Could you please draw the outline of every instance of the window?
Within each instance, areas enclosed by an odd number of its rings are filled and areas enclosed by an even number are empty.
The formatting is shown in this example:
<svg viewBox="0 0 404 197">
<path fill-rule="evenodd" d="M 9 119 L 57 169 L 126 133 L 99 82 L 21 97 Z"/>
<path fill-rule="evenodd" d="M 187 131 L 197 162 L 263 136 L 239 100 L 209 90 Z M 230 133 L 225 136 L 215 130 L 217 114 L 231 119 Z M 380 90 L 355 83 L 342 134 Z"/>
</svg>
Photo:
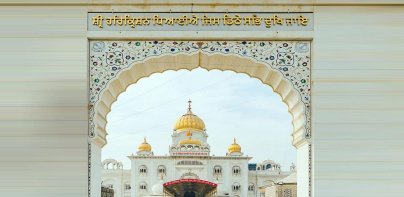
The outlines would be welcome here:
<svg viewBox="0 0 404 197">
<path fill-rule="evenodd" d="M 139 185 L 139 190 L 144 191 L 148 190 L 147 189 L 147 184 L 145 182 L 141 182 Z"/>
<path fill-rule="evenodd" d="M 266 167 L 266 169 L 271 169 L 271 164 L 267 164 Z"/>
<path fill-rule="evenodd" d="M 146 175 L 147 173 L 147 167 L 145 165 L 141 165 L 139 168 L 139 173 L 143 175 Z"/>
<path fill-rule="evenodd" d="M 257 169 L 257 164 L 255 163 L 249 163 L 248 166 L 248 170 L 251 171 L 256 171 Z"/>
<path fill-rule="evenodd" d="M 248 191 L 254 191 L 255 188 L 253 183 L 250 183 L 248 187 Z"/>
<path fill-rule="evenodd" d="M 234 192 L 239 192 L 240 191 L 240 187 L 241 187 L 239 183 L 233 183 L 232 190 Z"/>
<path fill-rule="evenodd" d="M 240 167 L 238 166 L 233 166 L 233 175 L 240 175 Z"/>
<path fill-rule="evenodd" d="M 217 165 L 215 167 L 214 165 L 213 173 L 214 171 L 214 175 L 221 175 L 222 173 L 222 167 Z"/>
<path fill-rule="evenodd" d="M 130 184 L 126 183 L 125 186 L 125 191 L 127 191 L 131 189 L 131 188 Z"/>
<path fill-rule="evenodd" d="M 163 165 L 159 165 L 157 171 L 158 169 L 158 174 L 159 176 L 164 175 L 162 176 L 166 175 L 166 167 Z"/>
</svg>

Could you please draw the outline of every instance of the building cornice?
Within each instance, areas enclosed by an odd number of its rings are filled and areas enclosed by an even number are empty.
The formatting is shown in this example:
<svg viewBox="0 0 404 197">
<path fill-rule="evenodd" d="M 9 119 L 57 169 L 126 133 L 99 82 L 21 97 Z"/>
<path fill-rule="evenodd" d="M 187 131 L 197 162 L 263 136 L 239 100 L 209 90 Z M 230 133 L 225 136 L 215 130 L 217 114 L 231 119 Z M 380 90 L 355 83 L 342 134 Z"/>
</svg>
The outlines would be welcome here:
<svg viewBox="0 0 404 197">
<path fill-rule="evenodd" d="M 252 157 L 244 156 L 239 157 L 223 156 L 145 156 L 129 155 L 131 156 L 126 156 L 130 159 L 198 159 L 217 160 L 248 160 L 252 159 Z"/>
</svg>

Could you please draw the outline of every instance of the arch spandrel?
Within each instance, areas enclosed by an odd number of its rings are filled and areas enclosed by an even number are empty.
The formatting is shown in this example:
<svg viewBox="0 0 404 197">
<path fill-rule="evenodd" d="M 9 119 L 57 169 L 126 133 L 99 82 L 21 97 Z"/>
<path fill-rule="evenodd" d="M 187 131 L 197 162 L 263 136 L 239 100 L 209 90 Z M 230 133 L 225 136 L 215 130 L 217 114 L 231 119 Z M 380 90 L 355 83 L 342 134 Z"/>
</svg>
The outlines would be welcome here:
<svg viewBox="0 0 404 197">
<path fill-rule="evenodd" d="M 141 78 L 150 76 L 154 73 L 159 73 L 169 70 L 176 70 L 185 69 L 190 70 L 200 67 L 207 69 L 229 70 L 238 73 L 243 73 L 253 78 L 259 79 L 263 83 L 268 85 L 281 96 L 283 101 L 287 104 L 289 112 L 292 116 L 293 132 L 292 131 L 293 143 L 296 147 L 305 142 L 310 136 L 310 43 L 302 41 L 277 42 L 261 41 L 210 41 L 206 42 L 196 41 L 103 41 L 91 41 L 90 66 L 90 136 L 102 146 L 106 144 L 106 118 L 111 109 L 111 104 L 115 102 L 120 93 L 124 92 L 128 86 L 135 83 Z"/>
</svg>

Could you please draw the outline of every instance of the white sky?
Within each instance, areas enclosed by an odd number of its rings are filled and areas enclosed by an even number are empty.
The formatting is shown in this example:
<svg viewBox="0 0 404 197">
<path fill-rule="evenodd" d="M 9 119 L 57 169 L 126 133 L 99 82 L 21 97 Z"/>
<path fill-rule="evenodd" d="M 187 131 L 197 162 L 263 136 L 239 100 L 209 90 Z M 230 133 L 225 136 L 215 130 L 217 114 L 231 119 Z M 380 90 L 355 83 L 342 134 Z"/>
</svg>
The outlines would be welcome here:
<svg viewBox="0 0 404 197">
<path fill-rule="evenodd" d="M 157 73 L 147 78 L 143 78 L 136 83 L 128 87 L 127 91 L 121 94 L 112 106 L 112 110 L 108 116 L 107 132 L 110 133 L 107 137 L 108 143 L 102 150 L 102 159 L 113 158 L 123 162 L 125 169 L 130 168 L 130 161 L 126 156 L 137 152 L 137 146 L 142 142 L 145 135 L 152 146 L 155 155 L 168 155 L 168 148 L 171 143 L 171 136 L 176 120 L 186 112 L 188 99 L 192 100 L 192 112 L 204 120 L 209 137 L 208 142 L 211 147 L 211 154 L 219 156 L 224 155 L 235 136 L 242 149 L 243 153 L 254 158 L 249 162 L 260 162 L 269 158 L 281 164 L 283 170 L 288 170 L 291 163 L 296 161 L 296 150 L 291 144 L 291 135 L 292 130 L 291 117 L 287 110 L 287 106 L 281 101 L 281 97 L 273 92 L 272 88 L 249 76 L 228 71 L 209 71 L 199 68 L 192 71 L 185 70 L 175 71 L 167 71 L 161 74 Z"/>
</svg>

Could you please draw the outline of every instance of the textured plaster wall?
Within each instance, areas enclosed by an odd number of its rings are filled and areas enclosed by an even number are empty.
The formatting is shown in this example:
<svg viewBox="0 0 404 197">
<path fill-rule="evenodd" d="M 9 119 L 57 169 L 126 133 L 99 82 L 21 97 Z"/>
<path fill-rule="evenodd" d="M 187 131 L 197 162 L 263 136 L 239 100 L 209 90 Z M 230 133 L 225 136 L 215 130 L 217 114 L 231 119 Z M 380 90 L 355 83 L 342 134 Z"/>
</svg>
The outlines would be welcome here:
<svg viewBox="0 0 404 197">
<path fill-rule="evenodd" d="M 401 58 L 404 53 L 404 7 L 315 7 L 315 31 L 313 43 L 313 68 L 312 78 L 314 82 L 312 95 L 313 111 L 314 161 L 314 195 L 319 196 L 337 197 L 342 196 L 365 196 L 370 197 L 393 196 L 402 196 L 402 188 L 404 181 L 403 175 L 404 169 L 404 65 Z"/>
<path fill-rule="evenodd" d="M 87 49 L 86 26 L 86 9 L 79 7 L 52 7 L 40 6 L 32 7 L 26 6 L 6 7 L 0 6 L 0 149 L 0 196 L 5 197 L 73 197 L 86 196 L 87 192 L 87 89 Z"/>
</svg>

